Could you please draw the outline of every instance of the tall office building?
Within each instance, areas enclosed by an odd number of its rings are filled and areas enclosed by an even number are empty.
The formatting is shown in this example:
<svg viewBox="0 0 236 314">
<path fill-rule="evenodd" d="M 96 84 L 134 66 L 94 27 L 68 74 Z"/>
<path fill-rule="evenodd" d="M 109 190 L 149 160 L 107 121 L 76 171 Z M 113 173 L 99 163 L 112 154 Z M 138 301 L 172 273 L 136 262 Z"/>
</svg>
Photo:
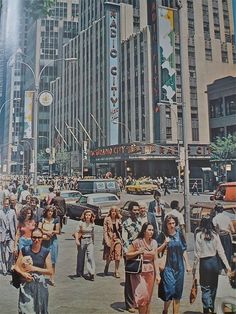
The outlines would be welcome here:
<svg viewBox="0 0 236 314">
<path fill-rule="evenodd" d="M 55 101 L 52 110 L 52 125 L 57 124 L 67 143 L 74 150 L 81 150 L 66 127 L 64 121 L 73 128 L 80 141 L 89 140 L 81 125 L 87 130 L 91 138 L 90 148 L 99 147 L 91 150 L 91 161 L 98 167 L 107 167 L 117 174 L 124 174 L 127 167 L 134 176 L 146 174 L 159 175 L 172 175 L 177 173 L 176 161 L 180 156 L 184 122 L 187 130 L 187 140 L 189 144 L 190 174 L 195 178 L 199 170 L 209 164 L 209 130 L 207 96 L 207 85 L 219 78 L 236 74 L 236 51 L 233 42 L 234 31 L 232 1 L 205 0 L 197 1 L 190 0 L 176 1 L 169 0 L 127 1 L 111 1 L 109 5 L 103 1 L 84 1 L 80 0 L 80 34 L 63 48 L 64 57 L 76 54 L 79 63 L 72 65 L 66 65 L 63 71 L 64 75 L 53 83 L 51 88 L 55 96 Z M 186 118 L 183 122 L 183 106 L 185 110 Z M 52 129 L 52 140 L 55 135 Z"/>
<path fill-rule="evenodd" d="M 30 163 L 32 160 L 33 133 L 32 116 L 33 114 L 32 105 L 34 101 L 35 83 L 39 78 L 39 92 L 49 89 L 49 82 L 57 77 L 60 72 L 62 60 L 62 49 L 63 45 L 78 34 L 78 2 L 75 0 L 62 1 L 58 0 L 51 9 L 50 17 L 39 18 L 35 21 L 32 17 L 25 1 L 16 0 L 13 5 L 10 0 L 6 6 L 6 10 L 10 10 L 11 14 L 5 19 L 3 25 L 6 29 L 10 27 L 10 20 L 13 19 L 12 14 L 15 14 L 15 19 L 17 26 L 14 33 L 14 41 L 5 61 L 7 63 L 5 83 L 6 100 L 9 101 L 5 111 L 4 144 L 3 159 L 8 162 L 4 172 L 13 173 L 18 173 L 22 166 L 24 160 L 27 165 L 26 173 L 29 173 Z M 37 134 L 38 142 L 38 152 L 43 151 L 49 146 L 49 108 L 41 106 L 38 102 L 38 130 Z M 46 66 L 41 75 L 39 74 L 44 66 Z M 25 156 L 20 155 L 21 151 L 25 152 Z"/>
</svg>

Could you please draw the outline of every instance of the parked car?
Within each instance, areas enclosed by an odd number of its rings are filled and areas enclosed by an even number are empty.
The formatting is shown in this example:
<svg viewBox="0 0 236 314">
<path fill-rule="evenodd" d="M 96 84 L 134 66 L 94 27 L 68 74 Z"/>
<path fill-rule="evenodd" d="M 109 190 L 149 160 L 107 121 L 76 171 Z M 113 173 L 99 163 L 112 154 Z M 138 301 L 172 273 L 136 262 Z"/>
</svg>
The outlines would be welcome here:
<svg viewBox="0 0 236 314">
<path fill-rule="evenodd" d="M 144 181 L 146 180 L 140 181 L 138 180 L 133 183 L 129 185 L 126 185 L 126 191 L 128 194 L 132 193 L 136 194 L 140 194 L 151 193 L 151 195 L 154 191 L 159 189 L 157 184 L 155 184 L 151 181 Z"/>
<path fill-rule="evenodd" d="M 76 203 L 76 201 L 80 198 L 82 194 L 78 191 L 70 190 L 64 190 L 60 191 L 60 193 L 63 198 L 65 198 L 66 203 L 71 203 L 69 204 Z"/>
<path fill-rule="evenodd" d="M 120 206 L 121 202 L 117 195 L 109 193 L 93 193 L 91 194 L 87 194 L 81 195 L 79 199 L 73 204 L 68 203 L 66 206 L 67 208 L 67 216 L 71 218 L 79 219 L 81 216 L 84 210 L 88 208 L 92 210 L 96 216 L 96 220 L 100 221 L 103 220 L 108 213 L 111 206 Z"/>
<path fill-rule="evenodd" d="M 215 215 L 214 210 L 215 205 L 219 203 L 211 202 L 198 202 L 190 205 L 190 220 L 191 232 L 195 232 L 196 228 L 199 227 L 201 219 L 205 216 L 210 215 L 214 216 Z M 236 229 L 236 203 L 225 203 L 223 204 L 221 203 L 224 209 L 224 214 L 225 214 L 230 217 L 233 223 L 235 231 Z M 234 248 L 234 252 L 236 252 L 236 234 L 235 232 L 232 236 L 232 241 Z"/>
<path fill-rule="evenodd" d="M 225 183 L 219 184 L 214 194 L 210 198 L 210 200 L 219 200 L 232 202 L 236 201 L 236 182 L 227 182 Z"/>
<path fill-rule="evenodd" d="M 119 198 L 121 192 L 120 187 L 118 183 L 115 179 L 83 179 L 78 181 L 78 185 L 77 190 L 79 190 L 82 194 L 99 193 L 111 193 L 117 195 Z"/>
</svg>

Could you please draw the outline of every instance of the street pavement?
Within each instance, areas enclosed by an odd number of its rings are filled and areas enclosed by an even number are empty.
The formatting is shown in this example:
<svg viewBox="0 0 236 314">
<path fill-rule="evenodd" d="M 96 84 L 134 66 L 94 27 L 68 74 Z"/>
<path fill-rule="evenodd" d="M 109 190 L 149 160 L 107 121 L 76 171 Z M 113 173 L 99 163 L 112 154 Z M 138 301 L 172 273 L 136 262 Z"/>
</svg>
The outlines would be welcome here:
<svg viewBox="0 0 236 314">
<path fill-rule="evenodd" d="M 63 228 L 63 232 L 59 237 L 59 255 L 58 262 L 56 266 L 56 287 L 49 286 L 49 314 L 99 314 L 126 313 L 124 303 L 124 272 L 123 261 L 121 261 L 121 279 L 113 278 L 114 263 L 110 265 L 109 276 L 103 277 L 104 263 L 102 259 L 102 226 L 96 226 L 95 231 L 95 246 L 96 276 L 94 282 L 88 281 L 83 278 L 74 278 L 76 265 L 76 246 L 72 235 L 78 222 L 68 218 L 68 223 Z M 0 274 L 0 303 L 1 305 L 0 314 L 17 314 L 18 290 L 13 287 L 9 284 L 10 276 L 5 277 Z M 201 313 L 202 306 L 201 303 L 201 293 L 199 287 L 197 299 L 194 304 L 190 305 L 189 300 L 189 296 L 192 280 L 192 275 L 186 273 L 183 297 L 181 301 L 181 314 L 196 314 Z M 152 306 L 151 313 L 160 314 L 162 313 L 163 302 L 157 298 L 157 286 L 155 289 L 152 300 Z M 188 233 L 188 249 L 191 263 L 193 259 L 193 235 Z M 166 196 L 166 201 L 174 199 L 173 195 Z M 142 199 L 142 196 L 135 196 L 134 199 Z M 152 199 L 149 195 L 148 201 Z"/>
</svg>

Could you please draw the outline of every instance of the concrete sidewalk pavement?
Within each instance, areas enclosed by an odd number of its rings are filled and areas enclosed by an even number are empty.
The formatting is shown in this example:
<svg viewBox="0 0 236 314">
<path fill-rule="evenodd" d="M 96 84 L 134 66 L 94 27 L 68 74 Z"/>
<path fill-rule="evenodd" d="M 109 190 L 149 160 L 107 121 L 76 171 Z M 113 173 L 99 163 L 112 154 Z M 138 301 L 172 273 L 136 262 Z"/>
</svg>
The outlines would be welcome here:
<svg viewBox="0 0 236 314">
<path fill-rule="evenodd" d="M 124 272 L 123 261 L 121 261 L 121 278 L 118 279 L 113 276 L 114 264 L 111 263 L 109 276 L 103 277 L 104 263 L 102 259 L 103 252 L 102 239 L 102 226 L 96 226 L 95 231 L 95 246 L 96 268 L 96 276 L 94 282 L 88 281 L 83 278 L 74 278 L 76 265 L 76 246 L 71 234 L 74 232 L 77 222 L 69 219 L 67 225 L 63 227 L 63 232 L 59 237 L 59 255 L 58 262 L 56 266 L 56 287 L 49 286 L 49 314 L 96 314 L 129 313 L 125 310 L 124 299 Z M 12 314 L 17 313 L 18 290 L 13 287 L 9 284 L 10 276 L 4 277 L 0 274 L 0 293 L 1 297 L 0 301 L 1 307 L 0 314 Z M 189 297 L 192 281 L 192 275 L 186 273 L 185 278 L 184 291 L 180 310 L 181 314 L 200 314 L 202 310 L 200 286 L 197 298 L 194 304 L 190 305 L 189 301 Z M 155 289 L 152 300 L 152 307 L 151 314 L 162 314 L 163 302 L 157 298 L 157 286 Z M 192 262 L 193 256 L 193 236 L 189 234 L 188 238 L 190 259 Z"/>
</svg>

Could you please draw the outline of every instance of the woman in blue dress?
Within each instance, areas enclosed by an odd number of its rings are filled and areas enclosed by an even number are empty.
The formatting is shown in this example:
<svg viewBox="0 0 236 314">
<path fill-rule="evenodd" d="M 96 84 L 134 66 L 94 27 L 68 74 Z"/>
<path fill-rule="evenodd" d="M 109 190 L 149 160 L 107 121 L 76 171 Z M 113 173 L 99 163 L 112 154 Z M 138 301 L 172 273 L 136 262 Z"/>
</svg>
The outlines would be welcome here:
<svg viewBox="0 0 236 314">
<path fill-rule="evenodd" d="M 43 233 L 40 229 L 36 228 L 32 233 L 32 245 L 30 246 L 23 247 L 19 254 L 17 261 L 14 267 L 15 270 L 20 274 L 22 278 L 19 291 L 18 313 L 23 314 L 48 314 L 48 289 L 44 275 L 52 275 L 52 266 L 50 254 L 49 250 L 43 247 L 42 246 Z"/>
<path fill-rule="evenodd" d="M 163 232 L 159 235 L 158 240 L 158 245 L 163 247 L 162 252 L 164 254 L 166 254 L 166 261 L 164 269 L 161 272 L 161 282 L 159 286 L 158 292 L 158 296 L 164 301 L 164 305 L 163 314 L 167 314 L 169 307 L 173 300 L 173 314 L 179 314 L 180 300 L 182 296 L 184 281 L 184 274 L 185 270 L 184 263 L 185 261 L 187 272 L 191 272 L 191 268 L 188 257 L 186 249 L 187 248 L 185 239 L 178 227 L 178 219 L 172 215 L 166 215 L 163 225 Z M 164 242 L 166 245 L 162 246 Z"/>
</svg>

